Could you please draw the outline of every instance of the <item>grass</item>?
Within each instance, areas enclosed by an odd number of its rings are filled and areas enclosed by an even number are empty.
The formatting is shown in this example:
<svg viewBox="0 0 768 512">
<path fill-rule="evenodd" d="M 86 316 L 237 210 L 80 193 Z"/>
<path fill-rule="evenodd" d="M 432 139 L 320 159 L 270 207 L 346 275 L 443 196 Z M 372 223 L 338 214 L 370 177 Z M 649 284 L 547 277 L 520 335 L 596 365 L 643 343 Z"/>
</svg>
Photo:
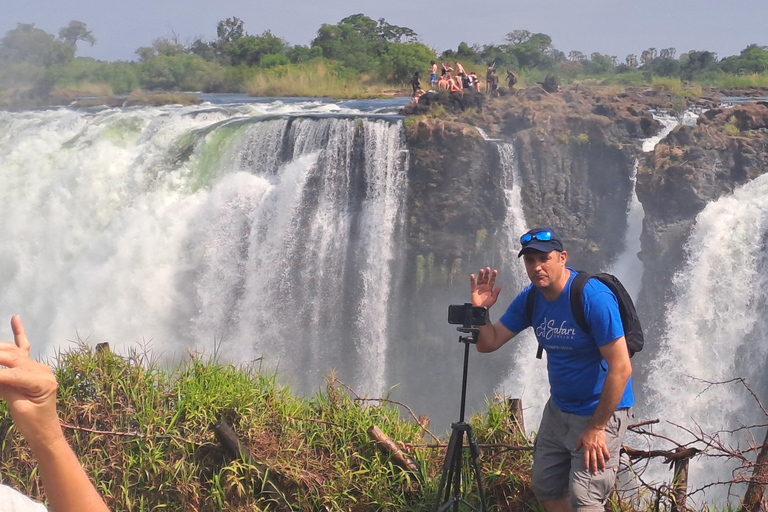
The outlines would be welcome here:
<svg viewBox="0 0 768 512">
<path fill-rule="evenodd" d="M 445 440 L 425 439 L 425 430 L 386 400 L 362 400 L 330 374 L 325 390 L 307 398 L 297 397 L 255 366 L 234 366 L 195 357 L 168 371 L 152 361 L 150 354 L 133 352 L 126 357 L 81 347 L 60 354 L 53 364 L 59 384 L 59 411 L 70 443 L 112 510 L 166 510 L 177 511 L 264 510 L 268 503 L 260 491 L 265 477 L 281 489 L 288 505 L 270 507 L 274 510 L 370 511 L 425 511 L 433 509 L 443 460 Z M 478 443 L 490 445 L 482 449 L 481 460 L 488 499 L 497 505 L 493 510 L 527 510 L 534 501 L 529 488 L 530 452 L 506 450 L 503 446 L 529 443 L 524 437 L 515 434 L 505 402 L 489 404 L 489 413 L 471 419 Z M 0 472 L 4 482 L 34 497 L 42 498 L 41 484 L 31 454 L 13 426 L 4 403 L 0 407 Z M 367 429 L 374 424 L 404 448 L 421 467 L 422 476 L 403 471 L 367 437 Z M 267 471 L 243 458 L 231 458 L 218 444 L 211 427 L 220 420 L 227 420 L 251 454 Z"/>
<path fill-rule="evenodd" d="M 306 63 L 293 65 L 277 66 L 273 68 L 260 70 L 249 80 L 246 86 L 247 93 L 253 96 L 282 97 L 306 97 L 369 98 L 380 97 L 393 94 L 392 87 L 376 81 L 372 76 L 359 75 L 344 68 L 324 61 L 313 61 Z"/>
</svg>

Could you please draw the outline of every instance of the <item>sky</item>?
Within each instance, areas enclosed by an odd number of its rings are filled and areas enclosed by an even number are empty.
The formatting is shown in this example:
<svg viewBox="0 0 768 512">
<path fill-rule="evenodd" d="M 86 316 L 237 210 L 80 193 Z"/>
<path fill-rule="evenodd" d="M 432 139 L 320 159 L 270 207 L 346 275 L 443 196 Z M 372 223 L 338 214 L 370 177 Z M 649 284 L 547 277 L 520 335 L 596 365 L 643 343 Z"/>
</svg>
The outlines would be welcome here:
<svg viewBox="0 0 768 512">
<path fill-rule="evenodd" d="M 690 50 L 706 50 L 716 52 L 720 58 L 737 54 L 749 44 L 768 45 L 768 0 L 405 0 L 196 0 L 0 0 L 0 36 L 14 28 L 17 23 L 32 23 L 53 35 L 72 20 L 85 21 L 98 42 L 93 46 L 80 42 L 77 55 L 106 60 L 136 60 L 135 49 L 150 45 L 155 38 L 177 35 L 181 43 L 190 43 L 198 38 L 208 41 L 216 39 L 216 23 L 234 15 L 244 21 L 246 33 L 257 35 L 268 29 L 292 45 L 309 45 L 322 23 L 335 24 L 346 16 L 362 13 L 374 19 L 385 18 L 388 23 L 414 29 L 422 42 L 440 52 L 457 47 L 461 41 L 471 44 L 502 44 L 506 34 L 517 29 L 549 34 L 556 48 L 566 53 L 575 49 L 587 55 L 594 52 L 617 56 L 621 62 L 630 52 L 639 55 L 646 48 L 676 48 L 678 56 Z"/>
</svg>

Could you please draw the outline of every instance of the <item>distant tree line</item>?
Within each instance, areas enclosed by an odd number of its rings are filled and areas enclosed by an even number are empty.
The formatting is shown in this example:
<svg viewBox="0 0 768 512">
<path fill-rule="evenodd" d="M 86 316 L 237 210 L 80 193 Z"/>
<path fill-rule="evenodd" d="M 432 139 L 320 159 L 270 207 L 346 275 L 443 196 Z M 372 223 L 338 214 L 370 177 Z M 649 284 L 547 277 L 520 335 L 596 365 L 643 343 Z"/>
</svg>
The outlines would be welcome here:
<svg viewBox="0 0 768 512">
<path fill-rule="evenodd" d="M 242 19 L 234 17 L 219 21 L 214 41 L 198 39 L 186 44 L 176 33 L 154 40 L 150 45 L 136 49 L 137 60 L 129 62 L 107 62 L 76 56 L 78 43 L 96 44 L 96 39 L 85 23 L 74 20 L 61 29 L 57 37 L 29 24 L 20 23 L 0 40 L 0 98 L 4 91 L 29 90 L 44 94 L 55 88 L 76 88 L 88 84 L 106 84 L 115 93 L 126 93 L 136 89 L 157 90 L 188 90 L 218 92 L 246 91 L 248 82 L 261 73 L 290 74 L 291 69 L 313 62 L 324 62 L 328 71 L 348 79 L 394 85 L 406 83 L 418 70 L 427 84 L 429 61 L 460 62 L 482 74 L 486 66 L 493 65 L 498 69 L 510 69 L 534 75 L 553 74 L 564 81 L 592 77 L 623 83 L 646 83 L 656 77 L 667 77 L 690 81 L 713 82 L 726 75 L 768 74 L 768 49 L 753 43 L 737 55 L 719 59 L 716 53 L 708 51 L 691 51 L 678 57 L 674 48 L 648 49 L 620 60 L 617 56 L 570 51 L 567 55 L 554 47 L 550 36 L 525 30 L 515 30 L 507 34 L 504 44 L 470 45 L 464 42 L 440 55 L 421 41 L 413 30 L 360 14 L 344 17 L 336 25 L 322 24 L 310 45 L 291 45 L 268 30 L 256 35 L 247 33 Z"/>
</svg>

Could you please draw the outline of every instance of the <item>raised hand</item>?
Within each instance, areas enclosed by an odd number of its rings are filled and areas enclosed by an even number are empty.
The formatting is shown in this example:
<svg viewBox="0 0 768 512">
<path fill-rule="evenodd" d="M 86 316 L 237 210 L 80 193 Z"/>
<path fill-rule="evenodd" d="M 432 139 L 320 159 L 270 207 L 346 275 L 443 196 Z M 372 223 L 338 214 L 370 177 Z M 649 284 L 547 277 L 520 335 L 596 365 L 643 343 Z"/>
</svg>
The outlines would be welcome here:
<svg viewBox="0 0 768 512">
<path fill-rule="evenodd" d="M 494 305 L 502 288 L 501 286 L 494 288 L 498 272 L 497 270 L 491 271 L 490 266 L 485 269 L 480 269 L 476 278 L 475 273 L 470 276 L 471 299 L 474 306 L 484 306 L 489 308 Z"/>
<path fill-rule="evenodd" d="M 29 358 L 30 346 L 23 325 L 18 315 L 14 315 L 11 321 L 11 325 L 14 336 L 14 342 L 0 342 L 0 365 L 7 367 L 0 370 L 0 397 L 7 402 L 14 422 L 19 430 L 33 448 L 48 446 L 63 438 L 56 409 L 56 396 L 57 382 L 49 366 L 35 361 Z"/>
</svg>

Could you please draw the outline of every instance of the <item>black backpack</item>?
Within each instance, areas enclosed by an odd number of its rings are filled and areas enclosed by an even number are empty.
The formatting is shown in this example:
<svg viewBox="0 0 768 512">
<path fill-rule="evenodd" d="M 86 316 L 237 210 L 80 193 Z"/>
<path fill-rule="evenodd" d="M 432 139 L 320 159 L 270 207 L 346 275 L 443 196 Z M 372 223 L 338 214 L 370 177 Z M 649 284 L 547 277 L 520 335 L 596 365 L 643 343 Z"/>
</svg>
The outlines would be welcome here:
<svg viewBox="0 0 768 512">
<path fill-rule="evenodd" d="M 589 333 L 589 327 L 586 322 L 582 300 L 584 287 L 589 278 L 594 278 L 606 285 L 617 298 L 619 309 L 630 357 L 642 350 L 644 343 L 644 338 L 640 321 L 633 302 L 629 294 L 621 282 L 613 275 L 606 273 L 592 275 L 579 270 L 571 285 L 570 292 L 570 301 L 572 312 L 576 322 L 584 332 Z M 532 324 L 535 294 L 536 288 L 531 288 L 526 298 L 526 311 L 528 322 Z M 541 360 L 543 347 L 539 345 L 536 357 Z"/>
</svg>

